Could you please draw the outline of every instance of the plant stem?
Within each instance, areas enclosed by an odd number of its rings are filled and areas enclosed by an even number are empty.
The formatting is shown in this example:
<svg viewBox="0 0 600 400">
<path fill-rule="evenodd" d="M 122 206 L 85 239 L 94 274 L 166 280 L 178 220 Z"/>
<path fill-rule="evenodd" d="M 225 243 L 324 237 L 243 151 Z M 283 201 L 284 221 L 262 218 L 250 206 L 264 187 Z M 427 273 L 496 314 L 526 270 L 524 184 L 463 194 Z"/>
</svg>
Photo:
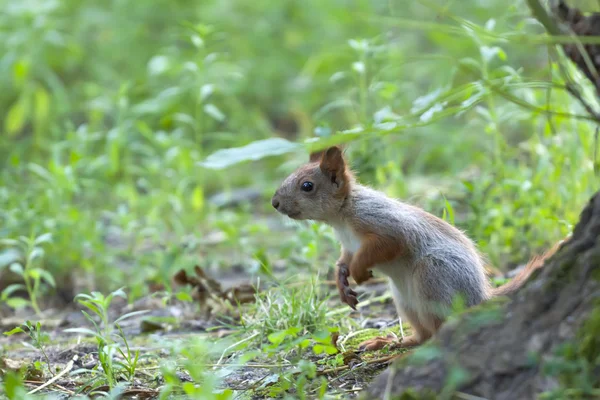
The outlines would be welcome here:
<svg viewBox="0 0 600 400">
<path fill-rule="evenodd" d="M 26 259 L 25 262 L 23 274 L 23 277 L 30 300 L 31 305 L 35 312 L 38 316 L 42 313 L 37 303 L 36 294 L 37 287 L 34 284 L 33 288 L 30 279 L 27 272 L 30 266 L 28 259 Z M 28 246 L 28 250 L 27 254 L 30 254 L 32 250 L 30 243 Z"/>
</svg>

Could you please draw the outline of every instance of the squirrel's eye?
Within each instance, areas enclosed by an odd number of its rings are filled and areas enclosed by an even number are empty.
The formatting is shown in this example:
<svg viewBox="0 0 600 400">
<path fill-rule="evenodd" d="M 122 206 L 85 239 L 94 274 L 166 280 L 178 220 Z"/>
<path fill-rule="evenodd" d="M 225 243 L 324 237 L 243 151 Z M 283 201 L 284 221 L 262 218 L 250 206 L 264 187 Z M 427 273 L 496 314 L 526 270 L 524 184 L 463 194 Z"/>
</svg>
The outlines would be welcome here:
<svg viewBox="0 0 600 400">
<path fill-rule="evenodd" d="M 313 188 L 313 183 L 311 182 L 305 181 L 307 182 L 303 182 L 301 186 L 301 190 L 306 192 L 310 192 Z"/>
</svg>

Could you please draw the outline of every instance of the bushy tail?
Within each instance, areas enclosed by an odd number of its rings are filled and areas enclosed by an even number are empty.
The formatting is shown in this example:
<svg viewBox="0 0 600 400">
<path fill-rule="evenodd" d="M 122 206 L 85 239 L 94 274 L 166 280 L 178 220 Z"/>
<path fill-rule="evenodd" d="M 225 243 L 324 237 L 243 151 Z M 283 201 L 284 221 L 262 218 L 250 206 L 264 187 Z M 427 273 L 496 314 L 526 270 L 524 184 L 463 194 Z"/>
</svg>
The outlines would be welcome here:
<svg viewBox="0 0 600 400">
<path fill-rule="evenodd" d="M 547 259 L 553 255 L 560 247 L 564 242 L 568 241 L 568 237 L 558 242 L 551 248 L 542 255 L 533 257 L 523 269 L 509 282 L 499 287 L 492 289 L 492 296 L 498 296 L 507 295 L 514 292 L 520 288 L 527 280 L 534 271 L 542 267 Z"/>
</svg>

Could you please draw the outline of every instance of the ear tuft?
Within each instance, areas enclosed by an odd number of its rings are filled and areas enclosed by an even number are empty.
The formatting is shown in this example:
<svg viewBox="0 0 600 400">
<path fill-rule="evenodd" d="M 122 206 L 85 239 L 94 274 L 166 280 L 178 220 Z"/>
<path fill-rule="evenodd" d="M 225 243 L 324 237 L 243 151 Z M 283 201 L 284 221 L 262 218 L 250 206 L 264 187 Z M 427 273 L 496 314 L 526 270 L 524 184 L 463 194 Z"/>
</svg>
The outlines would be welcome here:
<svg viewBox="0 0 600 400">
<path fill-rule="evenodd" d="M 320 165 L 320 169 L 326 174 L 330 176 L 333 183 L 339 184 L 339 180 L 342 178 L 345 171 L 345 161 L 344 161 L 341 148 L 337 146 L 328 148 L 325 153 L 322 157 Z"/>
</svg>

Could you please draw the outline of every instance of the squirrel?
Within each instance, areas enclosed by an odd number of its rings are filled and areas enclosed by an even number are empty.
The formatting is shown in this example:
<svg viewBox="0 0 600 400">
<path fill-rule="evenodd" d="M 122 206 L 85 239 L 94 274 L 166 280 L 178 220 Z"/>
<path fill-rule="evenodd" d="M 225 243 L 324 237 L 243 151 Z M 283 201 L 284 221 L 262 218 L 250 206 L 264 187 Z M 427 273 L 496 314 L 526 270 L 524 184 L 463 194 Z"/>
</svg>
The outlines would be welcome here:
<svg viewBox="0 0 600 400">
<path fill-rule="evenodd" d="M 419 208 L 388 197 L 383 193 L 358 183 L 346 163 L 340 147 L 335 146 L 311 155 L 309 162 L 288 176 L 276 191 L 270 202 L 278 212 L 296 220 L 315 220 L 331 225 L 341 245 L 341 255 L 336 263 L 336 277 L 339 294 L 343 302 L 356 310 L 357 294 L 347 282 L 350 275 L 358 285 L 370 279 L 375 268 L 389 278 L 393 298 L 399 316 L 411 324 L 413 335 L 398 339 L 391 337 L 371 339 L 358 345 L 360 350 L 376 350 L 388 345 L 406 347 L 418 346 L 436 333 L 449 314 L 455 295 L 462 295 L 466 306 L 470 307 L 496 296 L 511 294 L 522 286 L 535 269 L 540 268 L 546 259 L 556 251 L 560 242 L 540 257 L 535 257 L 511 281 L 495 289 L 487 278 L 484 260 L 473 241 L 453 225 Z"/>
</svg>

